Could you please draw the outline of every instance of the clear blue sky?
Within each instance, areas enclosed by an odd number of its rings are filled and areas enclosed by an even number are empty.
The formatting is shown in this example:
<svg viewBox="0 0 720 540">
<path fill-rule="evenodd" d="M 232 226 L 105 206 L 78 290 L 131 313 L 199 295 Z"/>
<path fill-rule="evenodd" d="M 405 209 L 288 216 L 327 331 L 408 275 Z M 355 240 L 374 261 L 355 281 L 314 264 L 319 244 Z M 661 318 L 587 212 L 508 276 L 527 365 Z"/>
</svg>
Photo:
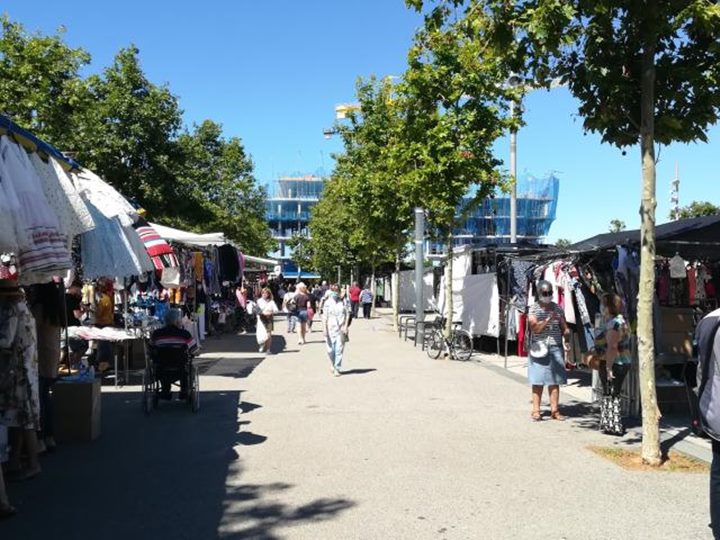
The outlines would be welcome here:
<svg viewBox="0 0 720 540">
<path fill-rule="evenodd" d="M 267 183 L 279 174 L 332 169 L 331 153 L 340 149 L 337 141 L 325 141 L 321 131 L 332 124 L 335 104 L 352 100 L 357 76 L 402 74 L 406 64 L 406 52 L 420 17 L 405 8 L 403 0 L 366 0 L 360 1 L 318 0 L 302 2 L 287 0 L 218 0 L 201 3 L 178 0 L 103 2 L 87 0 L 43 1 L 5 0 L 0 8 L 29 29 L 49 33 L 63 24 L 69 44 L 86 48 L 94 58 L 90 71 L 98 71 L 109 64 L 118 49 L 131 43 L 138 45 L 144 69 L 154 83 L 167 83 L 180 100 L 188 125 L 209 118 L 221 122 L 228 136 L 240 136 L 254 159 L 258 178 Z M 582 120 L 576 116 L 577 104 L 565 89 L 533 92 L 525 101 L 527 126 L 518 134 L 518 169 L 538 175 L 557 170 L 561 181 L 558 217 L 550 233 L 549 241 L 562 237 L 575 241 L 606 231 L 610 219 L 622 219 L 630 228 L 639 226 L 640 172 L 639 149 L 630 147 L 625 157 L 615 148 L 602 144 L 596 135 L 583 135 Z M 676 161 L 680 165 L 682 205 L 698 199 L 720 204 L 720 184 L 717 170 L 720 154 L 720 128 L 712 129 L 709 144 L 679 145 L 663 149 L 658 169 L 658 223 L 668 220 L 670 187 Z M 496 147 L 498 156 L 507 159 L 508 141 L 502 139 Z"/>
</svg>

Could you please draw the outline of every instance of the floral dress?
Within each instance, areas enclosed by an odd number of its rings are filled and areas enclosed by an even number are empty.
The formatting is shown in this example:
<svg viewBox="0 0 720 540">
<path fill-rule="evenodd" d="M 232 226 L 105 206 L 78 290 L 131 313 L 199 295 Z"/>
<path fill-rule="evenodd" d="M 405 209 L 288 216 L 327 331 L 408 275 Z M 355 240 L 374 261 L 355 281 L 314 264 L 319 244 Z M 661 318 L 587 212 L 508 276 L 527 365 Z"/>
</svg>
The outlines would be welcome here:
<svg viewBox="0 0 720 540">
<path fill-rule="evenodd" d="M 12 427 L 19 427 L 29 430 L 40 428 L 39 415 L 40 408 L 39 401 L 37 345 L 35 320 L 25 302 L 12 303 L 5 300 L 0 300 L 0 362 L 4 363 L 0 370 L 0 424 Z"/>
</svg>

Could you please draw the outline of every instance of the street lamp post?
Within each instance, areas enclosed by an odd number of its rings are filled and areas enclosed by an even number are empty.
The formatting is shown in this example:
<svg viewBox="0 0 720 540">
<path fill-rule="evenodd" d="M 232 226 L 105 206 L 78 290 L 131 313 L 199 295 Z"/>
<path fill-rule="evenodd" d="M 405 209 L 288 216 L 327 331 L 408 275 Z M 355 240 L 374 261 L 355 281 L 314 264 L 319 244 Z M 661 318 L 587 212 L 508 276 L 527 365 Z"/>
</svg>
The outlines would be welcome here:
<svg viewBox="0 0 720 540">
<path fill-rule="evenodd" d="M 513 126 L 510 133 L 510 174 L 511 178 L 510 209 L 510 240 L 511 244 L 517 244 L 517 131 Z M 516 100 L 513 98 L 510 103 L 510 116 L 513 121 L 515 117 Z"/>
<path fill-rule="evenodd" d="M 424 283 L 423 277 L 424 263 L 423 249 L 424 247 L 424 230 L 425 226 L 424 219 L 424 210 L 421 208 L 415 208 L 415 274 L 416 296 L 416 303 L 415 314 L 417 327 L 416 334 L 424 330 L 424 293 L 423 287 Z"/>
</svg>

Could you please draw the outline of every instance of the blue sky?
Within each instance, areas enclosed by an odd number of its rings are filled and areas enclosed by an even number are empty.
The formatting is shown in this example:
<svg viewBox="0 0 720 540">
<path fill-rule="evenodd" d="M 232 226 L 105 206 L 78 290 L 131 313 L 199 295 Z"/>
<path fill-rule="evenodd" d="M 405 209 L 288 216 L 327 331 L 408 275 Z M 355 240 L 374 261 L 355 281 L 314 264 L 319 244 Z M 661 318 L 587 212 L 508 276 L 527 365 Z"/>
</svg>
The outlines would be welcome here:
<svg viewBox="0 0 720 540">
<path fill-rule="evenodd" d="M 85 0 L 43 1 L 5 0 L 0 9 L 29 29 L 49 33 L 63 25 L 68 43 L 88 49 L 94 59 L 90 71 L 98 71 L 109 64 L 118 49 L 131 43 L 138 45 L 144 69 L 154 83 L 166 83 L 179 98 L 187 124 L 210 118 L 223 124 L 226 136 L 240 136 L 254 159 L 258 178 L 267 183 L 280 174 L 332 169 L 331 153 L 339 149 L 338 140 L 325 141 L 321 131 L 333 123 L 335 104 L 352 100 L 357 76 L 402 74 L 406 65 L 406 52 L 421 17 L 406 9 L 402 0 L 312 0 L 301 2 L 286 0 L 218 0 L 202 3 L 179 0 L 104 2 Z M 561 179 L 558 217 L 550 232 L 549 241 L 563 237 L 575 241 L 606 231 L 611 218 L 624 220 L 629 228 L 638 227 L 641 177 L 639 148 L 629 148 L 625 157 L 618 149 L 601 144 L 598 135 L 584 135 L 576 103 L 566 89 L 536 92 L 525 98 L 526 124 L 518 136 L 518 170 L 539 176 L 555 170 Z M 709 144 L 677 145 L 662 149 L 657 176 L 658 222 L 668 221 L 671 180 L 678 162 L 681 176 L 681 205 L 696 200 L 708 200 L 720 205 L 719 160 L 720 128 L 711 129 Z M 496 145 L 497 156 L 507 160 L 509 144 L 505 138 Z"/>
</svg>

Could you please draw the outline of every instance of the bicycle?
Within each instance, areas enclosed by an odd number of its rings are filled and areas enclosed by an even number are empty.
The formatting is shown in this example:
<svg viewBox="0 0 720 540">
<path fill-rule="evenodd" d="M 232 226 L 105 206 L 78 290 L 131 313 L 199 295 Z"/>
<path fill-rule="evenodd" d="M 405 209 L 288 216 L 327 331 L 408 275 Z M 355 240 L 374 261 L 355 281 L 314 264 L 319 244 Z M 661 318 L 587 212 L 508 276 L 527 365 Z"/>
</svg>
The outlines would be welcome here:
<svg viewBox="0 0 720 540">
<path fill-rule="evenodd" d="M 444 353 L 454 360 L 465 361 L 469 360 L 473 352 L 473 342 L 471 334 L 467 331 L 461 328 L 461 322 L 455 322 L 450 338 L 445 337 L 444 330 L 446 318 L 439 318 L 433 323 L 434 329 L 428 339 L 427 355 L 432 359 L 437 359 Z"/>
</svg>

